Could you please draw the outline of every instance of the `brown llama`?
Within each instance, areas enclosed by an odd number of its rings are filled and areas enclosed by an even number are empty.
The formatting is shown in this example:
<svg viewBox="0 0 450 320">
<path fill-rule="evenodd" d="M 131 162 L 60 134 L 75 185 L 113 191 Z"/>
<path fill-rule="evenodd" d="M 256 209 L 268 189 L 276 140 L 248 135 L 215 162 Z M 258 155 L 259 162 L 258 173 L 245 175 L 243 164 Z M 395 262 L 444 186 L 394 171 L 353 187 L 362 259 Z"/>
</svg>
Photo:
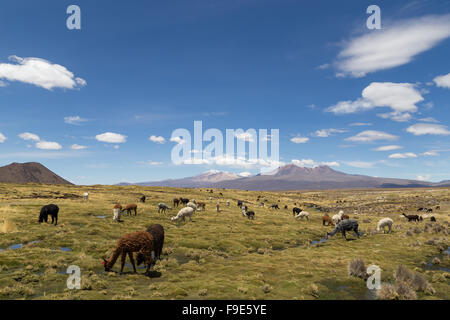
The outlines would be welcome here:
<svg viewBox="0 0 450 320">
<path fill-rule="evenodd" d="M 153 224 L 148 227 L 146 231 L 152 235 L 154 242 L 155 254 L 155 258 L 161 260 L 161 256 L 164 242 L 164 229 L 162 225 L 158 224 Z M 136 262 L 138 266 L 143 262 L 145 261 L 145 257 L 142 253 L 138 253 L 136 257 Z"/>
<path fill-rule="evenodd" d="M 120 209 L 122 211 L 123 208 L 121 204 L 115 204 L 113 208 L 114 209 Z"/>
<path fill-rule="evenodd" d="M 127 205 L 126 205 L 124 209 L 123 210 L 123 211 L 127 211 L 127 214 L 130 215 L 133 210 L 136 216 L 137 214 L 137 205 L 135 204 L 129 204 Z"/>
<path fill-rule="evenodd" d="M 203 208 L 201 209 L 205 211 L 206 209 L 206 204 L 203 202 L 198 202 L 197 205 L 198 208 Z"/>
<path fill-rule="evenodd" d="M 344 214 L 341 216 L 341 220 L 347 219 L 351 219 L 350 218 L 348 215 Z"/>
<path fill-rule="evenodd" d="M 331 225 L 333 226 L 334 225 L 332 219 L 332 218 L 327 215 L 326 215 L 322 217 L 322 221 L 324 226 L 326 225 L 330 226 Z"/>
<path fill-rule="evenodd" d="M 120 254 L 121 256 L 121 265 L 120 274 L 122 274 L 126 259 L 127 253 L 133 267 L 135 273 L 137 272 L 133 255 L 134 252 L 137 252 L 138 254 L 142 254 L 147 265 L 147 269 L 145 273 L 148 276 L 150 273 L 150 269 L 153 264 L 155 257 L 155 253 L 154 242 L 153 238 L 151 234 L 145 231 L 140 231 L 138 232 L 130 233 L 123 236 L 118 242 L 111 256 L 108 260 L 103 259 L 103 264 L 106 271 L 110 271 L 114 265 Z"/>
<path fill-rule="evenodd" d="M 406 215 L 404 212 L 403 215 L 404 216 L 408 219 L 408 222 L 414 221 L 419 222 L 420 220 L 419 216 L 417 215 Z"/>
<path fill-rule="evenodd" d="M 180 202 L 181 201 L 177 198 L 174 198 L 173 201 L 173 205 L 174 207 L 178 207 Z"/>
</svg>

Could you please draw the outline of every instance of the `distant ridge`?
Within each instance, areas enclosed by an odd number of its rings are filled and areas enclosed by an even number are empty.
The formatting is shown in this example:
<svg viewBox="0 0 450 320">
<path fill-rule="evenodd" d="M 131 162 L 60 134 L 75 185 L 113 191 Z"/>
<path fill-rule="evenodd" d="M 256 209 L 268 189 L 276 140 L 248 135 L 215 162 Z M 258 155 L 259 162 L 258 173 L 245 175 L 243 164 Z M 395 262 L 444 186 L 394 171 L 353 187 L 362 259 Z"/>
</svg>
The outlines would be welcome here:
<svg viewBox="0 0 450 320">
<path fill-rule="evenodd" d="M 0 167 L 0 183 L 15 183 L 19 184 L 26 183 L 33 183 L 56 184 L 72 184 L 72 183 L 64 179 L 48 169 L 40 163 L 32 162 L 27 163 L 13 163 L 6 166 Z"/>
<path fill-rule="evenodd" d="M 151 182 L 134 183 L 137 185 L 144 186 L 179 187 L 182 188 L 220 188 L 250 190 L 291 190 L 324 189 L 373 188 L 409 188 L 432 187 L 443 187 L 450 186 L 450 181 L 444 181 L 437 183 L 423 181 L 391 178 L 382 178 L 353 174 L 349 174 L 335 170 L 327 166 L 320 166 L 312 168 L 300 167 L 294 164 L 290 164 L 281 167 L 269 173 L 256 175 L 247 177 L 242 177 L 232 173 L 213 171 L 201 174 L 197 176 L 180 179 L 173 179 Z M 130 183 L 122 183 L 118 185 L 130 185 Z"/>
</svg>

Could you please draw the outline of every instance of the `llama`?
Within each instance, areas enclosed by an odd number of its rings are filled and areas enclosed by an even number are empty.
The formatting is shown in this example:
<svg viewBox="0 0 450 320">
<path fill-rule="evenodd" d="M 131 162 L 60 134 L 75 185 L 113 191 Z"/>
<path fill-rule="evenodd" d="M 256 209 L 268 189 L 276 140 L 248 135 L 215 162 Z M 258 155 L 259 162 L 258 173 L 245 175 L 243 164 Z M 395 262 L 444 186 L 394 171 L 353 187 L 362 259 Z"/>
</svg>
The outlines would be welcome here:
<svg viewBox="0 0 450 320">
<path fill-rule="evenodd" d="M 114 265 L 120 254 L 121 256 L 121 265 L 120 274 L 122 274 L 126 259 L 127 253 L 133 267 L 135 273 L 137 272 L 133 255 L 134 251 L 142 254 L 147 265 L 147 269 L 145 273 L 148 276 L 150 273 L 150 269 L 153 264 L 155 257 L 154 241 L 152 235 L 145 231 L 140 231 L 136 232 L 127 234 L 120 238 L 111 256 L 108 260 L 103 259 L 103 263 L 105 271 L 110 271 Z"/>
<path fill-rule="evenodd" d="M 51 215 L 52 219 L 52 220 L 51 224 L 55 223 L 55 227 L 57 225 L 58 219 L 59 206 L 53 204 L 49 204 L 42 207 L 40 212 L 38 221 L 39 223 L 46 222 L 47 224 L 48 220 L 48 215 Z"/>
<path fill-rule="evenodd" d="M 91 193 L 87 192 L 83 194 L 83 197 L 84 201 L 88 201 L 89 195 Z"/>
<path fill-rule="evenodd" d="M 123 213 L 122 206 L 123 205 L 117 204 L 113 207 L 113 220 L 117 221 L 118 222 L 122 222 L 121 217 L 122 211 Z"/>
<path fill-rule="evenodd" d="M 286 206 L 285 204 L 284 209 L 287 210 L 288 208 L 287 204 Z"/>
<path fill-rule="evenodd" d="M 381 231 L 379 230 L 383 229 L 383 233 L 385 233 L 385 227 L 388 226 L 388 232 L 386 233 L 390 233 L 392 228 L 393 220 L 389 218 L 382 218 L 378 223 L 377 227 L 377 231 Z"/>
<path fill-rule="evenodd" d="M 302 219 L 302 221 L 304 217 L 305 218 L 309 221 L 309 213 L 305 211 L 300 212 L 297 216 L 296 214 L 295 219 Z"/>
<path fill-rule="evenodd" d="M 239 200 L 237 202 L 237 206 L 241 208 L 242 208 L 243 204 L 243 201 Z"/>
<path fill-rule="evenodd" d="M 249 220 L 252 219 L 250 220 L 254 220 L 255 215 L 254 211 L 248 211 L 246 214 Z"/>
<path fill-rule="evenodd" d="M 145 203 L 146 199 L 146 196 L 144 195 L 142 195 L 141 199 L 140 197 L 140 202 Z"/>
<path fill-rule="evenodd" d="M 352 219 L 346 219 L 348 220 L 343 220 L 338 223 L 335 228 L 331 233 L 326 232 L 326 238 L 327 240 L 329 236 L 334 236 L 337 232 L 341 232 L 343 237 L 348 241 L 349 239 L 346 238 L 346 231 L 354 231 L 358 238 L 360 237 L 358 230 L 358 223 L 356 220 Z"/>
<path fill-rule="evenodd" d="M 331 226 L 329 225 L 334 225 L 333 221 L 328 215 L 324 215 L 322 218 L 322 222 L 324 226 L 326 225 Z"/>
<path fill-rule="evenodd" d="M 171 218 L 171 221 L 179 221 L 180 219 L 183 221 L 185 221 L 185 217 L 189 217 L 190 221 L 192 221 L 192 216 L 195 210 L 193 208 L 189 207 L 185 207 L 180 210 L 177 215 Z"/>
<path fill-rule="evenodd" d="M 279 204 L 272 204 L 270 207 L 270 209 L 276 209 L 276 210 L 280 209 L 278 205 Z"/>
<path fill-rule="evenodd" d="M 197 205 L 197 207 L 202 209 L 204 212 L 206 209 L 206 204 L 203 202 L 198 202 Z"/>
<path fill-rule="evenodd" d="M 137 205 L 135 204 L 128 204 L 128 206 L 127 204 L 123 210 L 124 211 L 126 211 L 128 215 L 131 215 L 131 212 L 134 211 L 136 217 L 137 213 Z"/>
<path fill-rule="evenodd" d="M 165 213 L 167 209 L 168 210 L 170 210 L 173 209 L 169 207 L 164 203 L 158 203 L 158 213 L 162 212 Z"/>
<path fill-rule="evenodd" d="M 226 202 L 226 206 L 230 206 L 230 201 L 228 199 Z"/>
<path fill-rule="evenodd" d="M 430 218 L 431 223 L 432 222 L 436 222 L 436 218 L 433 216 L 431 217 Z"/>
<path fill-rule="evenodd" d="M 292 211 L 293 211 L 293 215 L 294 217 L 301 212 L 302 212 L 302 209 L 298 208 L 299 207 L 294 207 Z"/>
<path fill-rule="evenodd" d="M 180 202 L 181 201 L 177 198 L 174 198 L 173 201 L 173 207 L 178 207 Z"/>
<path fill-rule="evenodd" d="M 350 219 L 350 217 L 348 215 L 344 214 L 341 216 L 341 220 Z"/>
<path fill-rule="evenodd" d="M 216 212 L 220 212 L 220 204 L 221 203 L 217 202 L 216 207 Z"/>
<path fill-rule="evenodd" d="M 408 222 L 414 221 L 419 222 L 420 220 L 418 215 L 406 215 L 405 213 L 401 214 L 406 217 L 408 220 Z"/>
<path fill-rule="evenodd" d="M 187 205 L 189 203 L 189 199 L 180 197 L 180 202 L 185 205 Z"/>
<path fill-rule="evenodd" d="M 195 210 L 199 210 L 198 209 L 197 205 L 193 202 L 188 202 L 186 205 L 186 207 L 189 207 Z"/>
<path fill-rule="evenodd" d="M 152 235 L 154 243 L 155 258 L 161 260 L 161 256 L 164 242 L 164 227 L 159 224 L 153 224 L 148 227 L 146 231 Z M 138 266 L 143 262 L 145 261 L 145 257 L 142 253 L 138 253 L 136 257 L 136 262 Z"/>
</svg>

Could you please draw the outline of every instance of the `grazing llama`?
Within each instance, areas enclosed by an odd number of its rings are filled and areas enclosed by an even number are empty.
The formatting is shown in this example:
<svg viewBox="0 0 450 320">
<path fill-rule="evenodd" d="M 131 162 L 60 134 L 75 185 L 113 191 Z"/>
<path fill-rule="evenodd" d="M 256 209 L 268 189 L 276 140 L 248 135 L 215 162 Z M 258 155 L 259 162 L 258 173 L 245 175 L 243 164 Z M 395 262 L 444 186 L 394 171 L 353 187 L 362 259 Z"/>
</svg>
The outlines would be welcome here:
<svg viewBox="0 0 450 320">
<path fill-rule="evenodd" d="M 389 218 L 382 218 L 378 223 L 377 227 L 377 231 L 383 230 L 383 233 L 387 233 L 385 231 L 385 228 L 387 225 L 388 229 L 388 233 L 390 233 L 392 228 L 393 222 L 393 220 Z"/>
<path fill-rule="evenodd" d="M 45 222 L 47 223 L 48 221 L 48 215 L 51 215 L 52 219 L 52 224 L 54 223 L 56 227 L 58 220 L 58 216 L 59 208 L 58 206 L 53 204 L 48 204 L 50 205 L 43 206 L 41 209 L 39 216 L 38 222 L 40 223 Z"/>
</svg>

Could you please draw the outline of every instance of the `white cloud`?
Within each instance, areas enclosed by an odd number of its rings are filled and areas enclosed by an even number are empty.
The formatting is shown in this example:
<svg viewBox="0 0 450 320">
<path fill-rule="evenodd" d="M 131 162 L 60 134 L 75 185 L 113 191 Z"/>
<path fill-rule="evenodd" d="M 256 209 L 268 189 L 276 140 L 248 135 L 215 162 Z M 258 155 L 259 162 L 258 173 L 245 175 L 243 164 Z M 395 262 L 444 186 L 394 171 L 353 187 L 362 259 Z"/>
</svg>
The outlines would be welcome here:
<svg viewBox="0 0 450 320">
<path fill-rule="evenodd" d="M 7 138 L 1 133 L 0 134 L 0 143 L 4 143 Z"/>
<path fill-rule="evenodd" d="M 413 158 L 417 158 L 417 155 L 413 153 L 409 152 L 407 153 L 397 153 L 389 155 L 389 158 L 392 159 L 400 159 Z"/>
<path fill-rule="evenodd" d="M 438 123 L 439 121 L 431 117 L 425 117 L 427 118 L 423 118 L 419 119 L 419 121 L 428 122 Z"/>
<path fill-rule="evenodd" d="M 149 137 L 149 140 L 156 143 L 160 144 L 164 144 L 165 142 L 165 138 L 161 136 L 157 136 L 153 135 Z"/>
<path fill-rule="evenodd" d="M 314 134 L 314 136 L 319 137 L 328 137 L 334 133 L 342 133 L 347 132 L 347 130 L 339 129 L 329 128 L 331 129 L 325 129 L 317 130 Z"/>
<path fill-rule="evenodd" d="M 345 164 L 346 164 L 353 167 L 360 168 L 371 168 L 373 167 L 375 163 L 373 162 L 355 161 L 351 161 L 349 162 L 345 162 Z"/>
<path fill-rule="evenodd" d="M 40 141 L 40 137 L 37 135 L 32 133 L 26 132 L 19 134 L 19 137 L 24 140 Z"/>
<path fill-rule="evenodd" d="M 339 53 L 337 64 L 340 76 L 350 75 L 356 77 L 361 77 L 369 73 L 392 68 L 409 63 L 415 56 L 432 48 L 440 42 L 450 36 L 450 14 L 438 16 L 427 16 L 399 22 L 393 25 L 389 26 L 375 32 L 371 31 L 363 35 L 350 40 L 346 43 L 345 48 Z"/>
<path fill-rule="evenodd" d="M 354 136 L 345 139 L 345 140 L 357 142 L 371 142 L 381 140 L 385 140 L 389 141 L 396 140 L 398 137 L 394 135 L 379 131 L 370 130 L 366 130 L 366 131 L 361 132 Z"/>
<path fill-rule="evenodd" d="M 126 141 L 127 136 L 121 134 L 109 132 L 105 132 L 107 133 L 100 134 L 95 137 L 98 141 L 102 142 L 113 143 L 125 143 Z"/>
<path fill-rule="evenodd" d="M 82 150 L 87 148 L 87 146 L 80 145 L 76 144 L 73 144 L 70 148 L 73 150 Z"/>
<path fill-rule="evenodd" d="M 325 64 L 319 65 L 317 68 L 321 70 L 324 70 L 329 68 L 330 66 L 330 64 L 326 63 Z"/>
<path fill-rule="evenodd" d="M 55 142 L 44 141 L 40 141 L 35 144 L 36 148 L 44 150 L 60 150 L 62 147 L 59 143 Z"/>
<path fill-rule="evenodd" d="M 53 64 L 47 60 L 31 57 L 27 58 L 23 58 L 15 56 L 10 56 L 8 59 L 14 63 L 0 63 L 0 78 L 9 81 L 17 81 L 35 85 L 49 90 L 56 88 L 74 89 L 85 86 L 86 82 L 85 80 L 74 76 L 74 74 L 65 67 L 57 64 Z"/>
<path fill-rule="evenodd" d="M 86 119 L 82 118 L 79 116 L 67 116 L 69 117 L 64 117 L 64 122 L 68 124 L 75 125 L 79 125 L 83 122 L 89 121 Z"/>
<path fill-rule="evenodd" d="M 431 179 L 431 175 L 417 175 L 416 178 L 417 180 L 422 181 L 429 181 Z"/>
<path fill-rule="evenodd" d="M 372 150 L 377 151 L 390 151 L 404 148 L 402 146 L 394 145 L 388 145 L 386 146 L 381 146 Z"/>
<path fill-rule="evenodd" d="M 290 141 L 294 143 L 299 144 L 305 143 L 309 141 L 309 139 L 310 138 L 306 137 L 296 136 L 298 137 L 291 138 Z"/>
<path fill-rule="evenodd" d="M 178 144 L 182 144 L 186 142 L 180 137 L 173 137 L 169 140 L 172 142 L 174 142 Z"/>
<path fill-rule="evenodd" d="M 420 155 L 427 156 L 439 156 L 439 153 L 435 151 L 428 151 L 423 153 Z"/>
<path fill-rule="evenodd" d="M 392 112 L 381 114 L 379 116 L 401 122 L 409 120 L 411 117 L 410 113 L 413 113 L 418 111 L 417 103 L 423 101 L 424 99 L 421 94 L 416 88 L 416 84 L 407 83 L 373 82 L 362 91 L 362 97 L 354 101 L 341 101 L 325 110 L 325 111 L 337 114 L 347 114 L 369 110 L 375 108 L 384 107 L 388 107 L 392 109 Z"/>
<path fill-rule="evenodd" d="M 434 78 L 434 80 L 433 80 L 439 88 L 440 87 L 445 88 L 449 88 L 450 90 L 450 73 L 446 74 L 448 75 L 437 76 L 439 77 Z"/>
<path fill-rule="evenodd" d="M 326 166 L 330 166 L 339 167 L 340 165 L 341 164 L 335 161 L 327 162 L 317 162 L 311 159 L 300 159 L 302 160 L 296 159 L 292 159 L 291 162 L 296 165 L 302 167 L 309 167 Z"/>
<path fill-rule="evenodd" d="M 442 125 L 434 124 L 429 124 L 419 123 L 411 126 L 406 129 L 406 131 L 415 135 L 424 135 L 428 134 L 435 135 L 450 135 L 450 131 L 448 130 L 446 126 Z"/>
<path fill-rule="evenodd" d="M 190 158 L 182 161 L 182 164 L 191 165 L 213 165 L 233 167 L 250 169 L 253 168 L 268 168 L 266 167 L 275 168 L 284 165 L 284 163 L 276 160 L 268 159 L 248 159 L 244 157 L 235 157 L 225 154 L 225 155 L 208 158 L 198 159 Z"/>
</svg>

